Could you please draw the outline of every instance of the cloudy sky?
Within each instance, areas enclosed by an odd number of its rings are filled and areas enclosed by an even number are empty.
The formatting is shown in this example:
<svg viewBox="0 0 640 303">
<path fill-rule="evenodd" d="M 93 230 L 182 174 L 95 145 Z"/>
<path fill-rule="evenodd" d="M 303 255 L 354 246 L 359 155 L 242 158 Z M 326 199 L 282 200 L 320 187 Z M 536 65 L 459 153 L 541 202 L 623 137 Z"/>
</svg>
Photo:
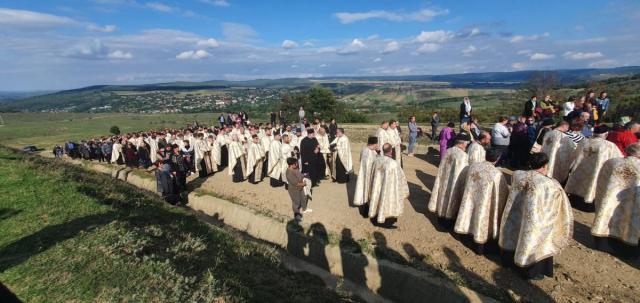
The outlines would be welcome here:
<svg viewBox="0 0 640 303">
<path fill-rule="evenodd" d="M 597 1 L 586 0 L 493 1 L 461 0 L 455 1 L 325 0 L 321 1 L 161 0 L 44 0 L 0 1 L 0 90 L 30 90 L 74 88 L 97 84 L 127 84 L 178 81 L 200 81 L 216 79 L 239 80 L 259 78 L 434 74 L 542 69 L 599 67 L 640 65 L 640 0 Z"/>
</svg>

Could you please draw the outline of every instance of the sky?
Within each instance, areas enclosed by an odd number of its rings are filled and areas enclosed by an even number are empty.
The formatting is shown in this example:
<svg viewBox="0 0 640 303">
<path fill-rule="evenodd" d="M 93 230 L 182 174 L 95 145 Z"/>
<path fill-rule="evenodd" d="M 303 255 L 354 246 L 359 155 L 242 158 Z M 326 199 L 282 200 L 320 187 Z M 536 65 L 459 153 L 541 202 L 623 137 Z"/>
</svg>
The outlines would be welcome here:
<svg viewBox="0 0 640 303">
<path fill-rule="evenodd" d="M 296 77 L 411 75 L 577 68 L 595 68 L 640 65 L 640 0 L 597 1 L 593 0 L 484 1 L 470 0 L 445 1 L 339 0 L 291 0 L 287 1 L 195 0 L 191 1 L 147 0 L 0 0 L 0 91 L 12 91 L 68 89 L 100 84 L 136 84 L 178 81 L 237 80 Z"/>
</svg>

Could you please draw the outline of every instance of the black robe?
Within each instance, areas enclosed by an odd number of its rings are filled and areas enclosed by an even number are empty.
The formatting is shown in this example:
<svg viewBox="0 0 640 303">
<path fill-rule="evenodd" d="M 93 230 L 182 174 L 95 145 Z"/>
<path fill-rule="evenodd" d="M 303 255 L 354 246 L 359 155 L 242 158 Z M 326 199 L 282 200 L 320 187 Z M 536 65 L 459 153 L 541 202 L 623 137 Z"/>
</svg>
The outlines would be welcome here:
<svg viewBox="0 0 640 303">
<path fill-rule="evenodd" d="M 300 146 L 301 164 L 302 162 L 301 172 L 304 174 L 308 174 L 313 184 L 317 184 L 320 178 L 320 166 L 322 162 L 320 159 L 321 155 L 320 153 L 316 153 L 315 151 L 319 144 L 316 138 L 304 137 L 301 142 Z"/>
</svg>

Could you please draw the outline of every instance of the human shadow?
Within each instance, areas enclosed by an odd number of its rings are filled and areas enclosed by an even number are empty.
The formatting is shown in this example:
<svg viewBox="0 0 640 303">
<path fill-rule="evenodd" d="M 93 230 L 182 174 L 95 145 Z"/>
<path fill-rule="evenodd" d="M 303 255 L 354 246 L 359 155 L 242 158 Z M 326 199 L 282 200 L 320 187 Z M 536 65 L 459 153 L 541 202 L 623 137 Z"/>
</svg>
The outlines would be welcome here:
<svg viewBox="0 0 640 303">
<path fill-rule="evenodd" d="M 329 265 L 326 254 L 325 249 L 329 243 L 328 234 L 325 227 L 322 223 L 313 223 L 308 230 L 307 235 L 311 239 L 308 241 L 309 253 L 307 258 L 310 262 L 323 269 L 329 272 Z"/>
<path fill-rule="evenodd" d="M 300 259 L 304 259 L 305 257 L 304 249 L 307 245 L 307 239 L 304 234 L 304 230 L 295 220 L 291 220 L 287 222 L 286 228 L 287 238 L 287 242 L 286 251 L 290 254 Z"/>
<path fill-rule="evenodd" d="M 341 256 L 343 275 L 344 278 L 360 286 L 366 286 L 367 284 L 365 269 L 368 264 L 367 258 L 362 253 L 360 245 L 353 239 L 351 229 L 344 228 L 341 233 L 341 238 L 339 244 Z"/>
<path fill-rule="evenodd" d="M 421 185 L 412 182 L 408 182 L 409 190 L 410 194 L 408 200 L 413 209 L 418 213 L 425 214 L 426 216 L 427 210 L 427 204 L 429 200 L 430 194 L 425 191 Z"/>
<path fill-rule="evenodd" d="M 403 280 L 394 278 L 394 272 L 385 266 L 379 266 L 378 270 L 380 275 L 380 286 L 377 292 L 384 297 L 397 301 L 401 301 L 402 298 L 398 297 L 398 289 L 402 287 Z M 375 240 L 374 247 L 374 257 L 377 259 L 382 259 L 404 265 L 409 265 L 405 258 L 399 253 L 388 246 L 386 238 L 382 233 L 376 231 L 372 234 Z"/>
<path fill-rule="evenodd" d="M 626 255 L 619 250 L 617 246 L 622 245 L 619 240 L 612 238 L 614 243 L 610 244 L 609 239 L 611 238 L 604 238 L 605 240 L 600 245 L 596 246 L 594 238 L 591 234 L 591 227 L 577 221 L 574 221 L 574 231 L 573 236 L 574 240 L 588 248 L 606 253 L 636 269 L 640 269 L 640 259 L 637 252 L 633 255 Z M 640 249 L 636 247 L 636 251 Z"/>
<path fill-rule="evenodd" d="M 22 210 L 15 209 L 9 208 L 3 208 L 1 209 L 0 210 L 0 220 L 3 220 L 9 218 L 22 212 Z"/>
<path fill-rule="evenodd" d="M 424 171 L 418 170 L 416 170 L 416 175 L 421 182 L 425 185 L 425 187 L 432 189 L 435 182 L 436 177 L 423 172 Z"/>
<path fill-rule="evenodd" d="M 6 286 L 2 283 L 0 281 L 0 300 L 5 303 L 21 303 L 22 301 Z"/>
<path fill-rule="evenodd" d="M 92 230 L 98 227 L 108 224 L 117 218 L 117 213 L 111 210 L 110 212 L 86 216 L 78 218 L 59 224 L 47 226 L 40 230 L 30 235 L 21 238 L 3 247 L 0 251 L 0 272 L 9 269 L 50 248 L 59 243 L 74 237 L 80 233 Z"/>
<path fill-rule="evenodd" d="M 595 249 L 595 244 L 591 235 L 591 227 L 588 226 L 574 219 L 574 224 L 573 239 L 579 243 L 590 249 Z"/>
<path fill-rule="evenodd" d="M 527 281 L 520 278 L 516 272 L 500 266 L 492 275 L 498 287 L 504 291 L 496 292 L 493 284 L 487 281 L 473 271 L 468 269 L 462 264 L 459 256 L 450 248 L 444 247 L 443 251 L 448 260 L 448 268 L 458 273 L 462 283 L 480 291 L 495 296 L 499 297 L 499 301 L 513 301 L 514 299 L 509 297 L 505 292 L 506 290 L 510 290 L 520 297 L 525 298 L 534 302 L 554 302 L 554 299 L 543 290 Z"/>
<path fill-rule="evenodd" d="M 424 154 L 415 154 L 416 157 L 433 165 L 437 167 L 438 166 L 440 162 L 440 158 L 438 149 L 434 148 L 433 146 L 429 146 L 426 153 Z"/>
</svg>

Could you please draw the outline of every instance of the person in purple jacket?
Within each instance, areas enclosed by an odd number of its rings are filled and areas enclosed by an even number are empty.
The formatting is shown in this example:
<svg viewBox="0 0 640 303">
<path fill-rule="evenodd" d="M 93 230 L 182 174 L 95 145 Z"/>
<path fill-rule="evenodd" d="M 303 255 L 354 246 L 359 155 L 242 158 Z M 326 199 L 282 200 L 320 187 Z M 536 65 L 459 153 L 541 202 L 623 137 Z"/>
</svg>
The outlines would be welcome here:
<svg viewBox="0 0 640 303">
<path fill-rule="evenodd" d="M 440 160 L 444 159 L 446 152 L 447 149 L 451 147 L 454 141 L 455 135 L 454 129 L 455 125 L 453 122 L 449 122 L 446 127 L 443 128 L 440 132 L 439 138 L 440 148 Z"/>
</svg>

